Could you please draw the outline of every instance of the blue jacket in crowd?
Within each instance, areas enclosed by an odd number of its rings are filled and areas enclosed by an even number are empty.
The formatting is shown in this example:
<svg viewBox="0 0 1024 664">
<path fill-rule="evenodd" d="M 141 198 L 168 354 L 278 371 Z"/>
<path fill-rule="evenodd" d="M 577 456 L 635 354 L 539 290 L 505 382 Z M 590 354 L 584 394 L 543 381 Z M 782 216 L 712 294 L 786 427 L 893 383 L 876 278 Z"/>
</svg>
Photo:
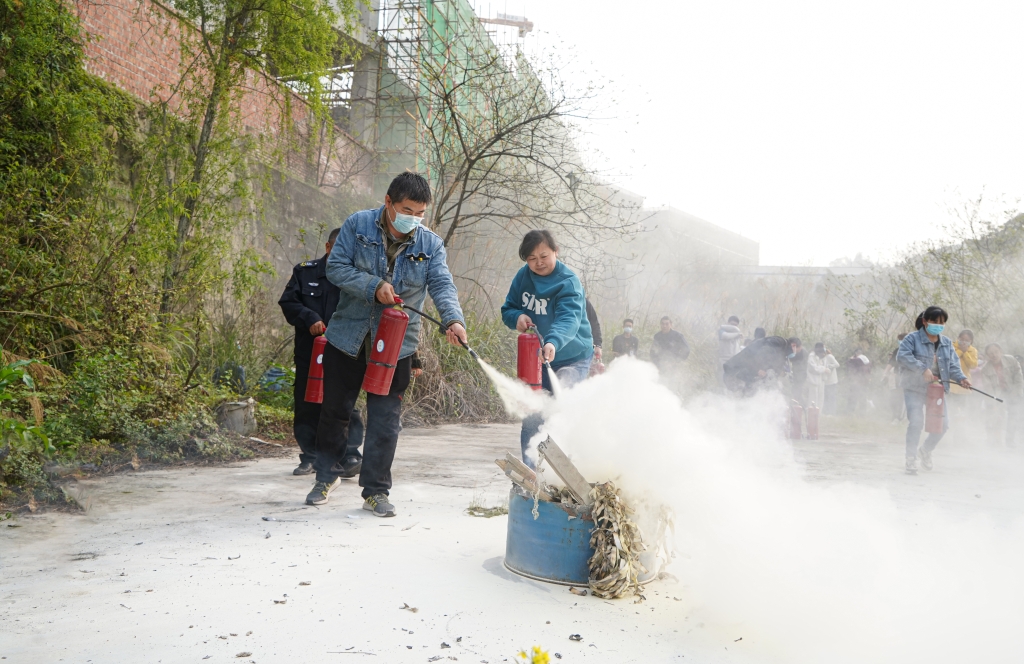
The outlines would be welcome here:
<svg viewBox="0 0 1024 664">
<path fill-rule="evenodd" d="M 928 338 L 926 332 L 923 328 L 905 336 L 897 350 L 897 361 L 901 369 L 901 386 L 907 390 L 925 392 L 927 388 L 923 375 L 925 370 L 933 367 L 934 358 L 938 359 L 939 376 L 943 382 L 945 392 L 949 391 L 949 380 L 959 381 L 966 378 L 962 371 L 958 357 L 949 338 L 941 335 L 938 336 L 938 349 Z"/>
<path fill-rule="evenodd" d="M 387 277 L 387 260 L 383 235 L 378 222 L 383 211 L 383 207 L 355 212 L 344 223 L 327 260 L 326 277 L 341 290 L 337 308 L 330 320 L 326 333 L 327 341 L 350 357 L 357 357 L 366 336 L 375 334 L 384 306 L 375 299 L 376 288 Z M 429 293 L 445 325 L 455 322 L 465 324 L 456 289 L 446 261 L 446 253 L 441 238 L 421 225 L 415 230 L 410 243 L 398 251 L 391 281 L 397 296 L 414 308 L 423 309 L 425 297 Z M 400 359 L 410 356 L 416 351 L 421 320 L 418 314 L 408 311 L 410 320 L 400 353 Z"/>
<path fill-rule="evenodd" d="M 546 276 L 536 275 L 525 264 L 514 277 L 505 302 L 501 308 L 502 320 L 509 327 L 515 330 L 518 317 L 522 314 L 528 315 L 536 325 L 546 343 L 552 343 L 557 354 L 552 365 L 555 369 L 589 357 L 593 354 L 593 340 L 591 327 L 586 314 L 586 299 L 582 285 L 575 273 L 559 260 L 552 273 Z"/>
</svg>

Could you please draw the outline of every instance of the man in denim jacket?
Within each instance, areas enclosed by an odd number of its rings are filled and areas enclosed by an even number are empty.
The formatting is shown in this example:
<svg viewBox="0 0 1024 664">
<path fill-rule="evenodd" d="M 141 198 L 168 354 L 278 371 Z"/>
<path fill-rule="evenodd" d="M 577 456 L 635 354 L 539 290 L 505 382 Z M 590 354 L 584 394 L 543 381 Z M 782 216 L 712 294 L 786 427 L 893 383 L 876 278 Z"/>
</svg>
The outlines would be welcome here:
<svg viewBox="0 0 1024 664">
<path fill-rule="evenodd" d="M 334 466 L 345 452 L 350 417 L 361 389 L 371 343 L 384 308 L 395 303 L 396 295 L 416 309 L 422 309 L 428 292 L 439 312 L 450 344 L 467 342 L 463 313 L 458 302 L 458 294 L 446 262 L 446 253 L 441 238 L 420 224 L 431 198 L 429 185 L 421 175 L 406 172 L 396 177 L 389 187 L 384 207 L 356 212 L 346 220 L 327 260 L 326 277 L 340 289 L 340 299 L 326 330 L 327 344 L 323 358 L 324 396 L 317 434 L 315 469 L 317 482 L 305 501 L 313 505 L 326 504 L 330 492 L 341 483 Z M 367 416 L 363 458 L 359 481 L 365 501 L 363 508 L 382 518 L 396 515 L 388 496 L 392 484 L 391 471 L 399 434 L 402 397 L 410 382 L 412 357 L 417 348 L 421 323 L 419 315 L 407 311 L 410 318 L 388 396 L 367 394 Z"/>
<path fill-rule="evenodd" d="M 942 382 L 945 393 L 949 393 L 950 381 L 957 382 L 967 388 L 971 384 L 962 371 L 958 357 L 949 338 L 941 335 L 948 317 L 947 313 L 939 306 L 929 306 L 918 320 L 917 331 L 908 335 L 901 341 L 897 354 L 908 417 L 908 426 L 906 434 L 906 473 L 917 474 L 918 445 L 924 424 L 924 409 L 928 385 L 938 380 Z M 922 468 L 929 470 L 933 467 L 931 454 L 948 428 L 948 409 L 943 398 L 943 433 L 929 433 L 920 451 Z"/>
</svg>

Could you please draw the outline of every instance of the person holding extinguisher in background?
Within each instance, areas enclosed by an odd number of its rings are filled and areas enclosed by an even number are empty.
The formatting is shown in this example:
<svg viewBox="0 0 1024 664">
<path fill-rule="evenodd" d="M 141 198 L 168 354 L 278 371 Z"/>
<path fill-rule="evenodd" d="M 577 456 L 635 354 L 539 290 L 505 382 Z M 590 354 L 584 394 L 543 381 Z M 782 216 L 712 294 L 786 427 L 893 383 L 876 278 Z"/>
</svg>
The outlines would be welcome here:
<svg viewBox="0 0 1024 664">
<path fill-rule="evenodd" d="M 558 246 L 552 234 L 546 230 L 530 230 L 525 236 L 519 248 L 519 257 L 526 263 L 514 277 L 505 301 L 501 308 L 502 319 L 506 326 L 523 333 L 535 326 L 543 338 L 542 356 L 550 364 L 562 386 L 567 389 L 587 378 L 595 351 L 591 327 L 587 314 L 587 302 L 581 282 L 571 269 L 558 260 Z M 522 460 L 532 467 L 534 462 L 527 457 L 527 447 L 543 423 L 543 417 L 538 412 L 523 419 L 521 434 Z M 542 385 L 544 390 L 553 391 L 547 371 L 542 371 Z"/>
<path fill-rule="evenodd" d="M 317 430 L 322 404 L 308 402 L 304 399 L 314 339 L 326 331 L 325 321 L 330 318 L 337 306 L 340 290 L 326 279 L 326 260 L 341 228 L 331 230 L 326 243 L 326 254 L 321 258 L 300 263 L 293 268 L 293 273 L 279 301 L 280 306 L 288 323 L 295 327 L 294 350 L 295 378 L 294 387 L 293 432 L 300 449 L 300 465 L 293 470 L 294 476 L 313 473 Z M 350 478 L 358 475 L 362 460 L 360 451 L 363 435 L 363 424 L 359 411 L 354 411 L 350 424 L 347 449 L 341 464 L 341 477 Z"/>
<path fill-rule="evenodd" d="M 921 432 L 924 427 L 926 395 L 929 385 L 941 380 L 944 395 L 949 393 L 950 381 L 958 382 L 965 387 L 970 387 L 970 381 L 962 371 L 959 359 L 949 338 L 941 335 L 948 318 L 948 313 L 939 306 L 929 306 L 918 318 L 915 324 L 916 332 L 908 334 L 901 342 L 897 354 L 897 361 L 900 367 L 908 420 L 906 436 L 906 459 L 905 470 L 907 474 L 917 474 L 917 457 L 920 452 L 921 466 L 926 470 L 931 470 L 933 466 L 931 454 L 948 428 L 948 410 L 945 397 L 942 400 L 942 432 L 929 433 L 922 447 L 918 450 Z"/>
<path fill-rule="evenodd" d="M 432 197 L 426 178 L 407 171 L 392 180 L 382 207 L 354 213 L 345 221 L 327 259 L 326 278 L 339 288 L 339 301 L 327 328 L 323 364 L 324 398 L 317 432 L 315 461 L 316 483 L 305 499 L 308 505 L 323 505 L 340 481 L 335 465 L 345 453 L 351 414 L 360 392 L 377 327 L 385 308 L 396 304 L 396 297 L 421 310 L 428 292 L 438 310 L 449 342 L 455 345 L 468 344 L 463 315 L 441 238 L 421 224 Z M 420 317 L 409 310 L 409 320 L 387 395 L 368 393 L 363 461 L 359 477 L 365 509 L 380 517 L 395 517 L 395 508 L 388 498 L 392 483 L 391 469 L 399 437 L 402 399 L 411 379 L 413 356 L 419 343 Z"/>
</svg>

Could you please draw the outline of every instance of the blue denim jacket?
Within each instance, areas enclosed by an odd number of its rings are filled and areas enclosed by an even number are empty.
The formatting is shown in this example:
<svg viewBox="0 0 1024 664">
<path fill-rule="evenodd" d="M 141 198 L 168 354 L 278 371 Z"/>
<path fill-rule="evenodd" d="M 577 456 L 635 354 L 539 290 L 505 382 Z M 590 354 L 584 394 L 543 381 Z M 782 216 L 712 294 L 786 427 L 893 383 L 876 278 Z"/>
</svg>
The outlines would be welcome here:
<svg viewBox="0 0 1024 664">
<path fill-rule="evenodd" d="M 327 260 L 326 277 L 341 290 L 337 308 L 329 322 L 326 337 L 331 344 L 349 356 L 356 357 L 367 334 L 375 334 L 384 306 L 375 299 L 375 291 L 387 274 L 387 260 L 382 232 L 378 223 L 383 207 L 355 212 L 344 223 Z M 411 244 L 401 249 L 396 257 L 392 282 L 396 295 L 413 307 L 423 309 L 426 294 L 429 293 L 446 326 L 454 322 L 465 324 L 456 288 L 446 262 L 446 253 L 441 238 L 426 228 L 418 227 Z M 419 314 L 407 311 L 410 320 L 400 353 L 400 358 L 411 356 L 417 349 L 421 322 Z"/>
<path fill-rule="evenodd" d="M 924 392 L 927 388 L 923 375 L 925 370 L 932 368 L 933 358 L 937 355 L 939 370 L 939 376 L 944 383 L 944 389 L 948 393 L 950 377 L 957 382 L 966 378 L 961 369 L 959 358 L 953 348 L 951 340 L 947 337 L 939 335 L 939 345 L 937 353 L 934 345 L 928 338 L 923 328 L 906 336 L 900 344 L 897 354 L 897 361 L 901 369 L 901 383 L 904 389 L 913 391 Z"/>
</svg>

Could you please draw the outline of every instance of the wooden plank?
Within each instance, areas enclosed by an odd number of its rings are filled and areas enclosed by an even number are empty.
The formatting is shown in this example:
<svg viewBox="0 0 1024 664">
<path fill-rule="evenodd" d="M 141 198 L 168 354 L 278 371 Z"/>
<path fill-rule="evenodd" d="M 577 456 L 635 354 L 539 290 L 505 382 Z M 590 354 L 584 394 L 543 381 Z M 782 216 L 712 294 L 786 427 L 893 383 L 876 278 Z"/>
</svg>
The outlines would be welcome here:
<svg viewBox="0 0 1024 664">
<path fill-rule="evenodd" d="M 549 436 L 545 441 L 539 444 L 538 451 L 562 480 L 574 498 L 582 505 L 589 505 L 593 503 L 590 497 L 590 485 L 554 441 Z"/>
<path fill-rule="evenodd" d="M 525 477 L 519 472 L 517 468 L 504 459 L 496 459 L 495 462 L 503 471 L 510 480 L 521 487 L 531 495 L 537 495 L 538 499 L 551 502 L 552 498 L 548 493 L 542 489 L 537 489 L 536 475 L 531 473 L 533 477 Z"/>
<path fill-rule="evenodd" d="M 510 452 L 506 452 L 505 462 L 513 468 L 523 477 L 536 481 L 536 472 L 517 457 L 513 456 Z"/>
</svg>

